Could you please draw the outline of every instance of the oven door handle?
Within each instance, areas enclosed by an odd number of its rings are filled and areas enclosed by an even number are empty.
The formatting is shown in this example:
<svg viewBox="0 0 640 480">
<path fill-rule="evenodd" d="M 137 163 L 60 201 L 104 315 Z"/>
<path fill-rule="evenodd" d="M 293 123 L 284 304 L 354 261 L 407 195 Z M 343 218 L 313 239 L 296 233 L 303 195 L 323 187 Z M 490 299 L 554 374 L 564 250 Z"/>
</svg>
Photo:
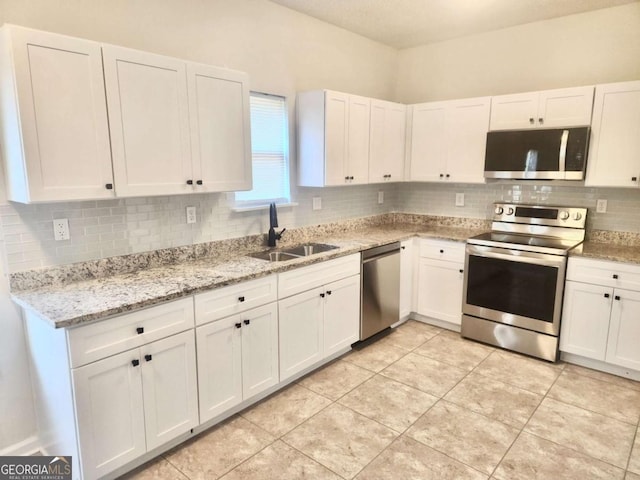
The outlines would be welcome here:
<svg viewBox="0 0 640 480">
<path fill-rule="evenodd" d="M 562 256 L 522 251 L 520 250 L 509 250 L 483 246 L 467 245 L 466 249 L 467 255 L 498 259 L 508 261 L 533 264 L 537 265 L 554 267 L 559 268 L 564 264 L 566 258 Z"/>
</svg>

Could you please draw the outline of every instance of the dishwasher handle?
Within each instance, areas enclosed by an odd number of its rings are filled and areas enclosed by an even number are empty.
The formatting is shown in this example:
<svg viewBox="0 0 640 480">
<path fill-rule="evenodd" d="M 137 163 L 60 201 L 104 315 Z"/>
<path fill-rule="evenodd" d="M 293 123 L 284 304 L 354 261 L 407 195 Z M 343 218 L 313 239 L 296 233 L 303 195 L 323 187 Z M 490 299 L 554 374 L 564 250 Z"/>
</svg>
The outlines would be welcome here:
<svg viewBox="0 0 640 480">
<path fill-rule="evenodd" d="M 400 242 L 394 242 L 394 243 L 381 246 L 366 250 L 362 252 L 362 265 L 391 255 L 396 255 L 400 253 Z"/>
</svg>

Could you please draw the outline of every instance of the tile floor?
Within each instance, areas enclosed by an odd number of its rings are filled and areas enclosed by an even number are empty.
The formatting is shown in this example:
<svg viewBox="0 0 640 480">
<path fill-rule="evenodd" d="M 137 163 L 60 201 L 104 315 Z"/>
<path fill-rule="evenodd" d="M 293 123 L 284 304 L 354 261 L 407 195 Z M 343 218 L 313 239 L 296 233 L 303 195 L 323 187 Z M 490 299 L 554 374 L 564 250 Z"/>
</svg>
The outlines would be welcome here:
<svg viewBox="0 0 640 480">
<path fill-rule="evenodd" d="M 305 479 L 501 479 L 615 479 L 640 480 L 640 383 L 567 364 L 554 365 L 461 339 L 457 334 L 411 320 L 375 344 L 349 354 L 128 475 L 130 479 L 204 480 Z"/>
</svg>

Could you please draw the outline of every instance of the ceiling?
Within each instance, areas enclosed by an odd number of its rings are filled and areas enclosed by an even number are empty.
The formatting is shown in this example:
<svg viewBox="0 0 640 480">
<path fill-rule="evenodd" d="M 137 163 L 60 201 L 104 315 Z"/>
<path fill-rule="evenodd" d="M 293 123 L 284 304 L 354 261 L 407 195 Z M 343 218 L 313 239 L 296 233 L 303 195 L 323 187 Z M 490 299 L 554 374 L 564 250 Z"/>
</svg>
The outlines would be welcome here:
<svg viewBox="0 0 640 480">
<path fill-rule="evenodd" d="M 537 21 L 636 2 L 640 0 L 271 0 L 271 1 L 398 49 L 406 48 L 446 40 Z"/>
</svg>

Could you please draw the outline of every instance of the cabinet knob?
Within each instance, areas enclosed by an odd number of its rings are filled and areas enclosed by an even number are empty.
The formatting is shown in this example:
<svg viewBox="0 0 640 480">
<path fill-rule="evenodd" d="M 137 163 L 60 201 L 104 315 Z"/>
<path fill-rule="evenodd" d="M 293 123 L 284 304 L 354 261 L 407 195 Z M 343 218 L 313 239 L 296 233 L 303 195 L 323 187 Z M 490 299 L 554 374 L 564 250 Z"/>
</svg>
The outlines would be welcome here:
<svg viewBox="0 0 640 480">
<path fill-rule="evenodd" d="M 349 178 L 350 180 L 354 180 L 354 176 L 350 176 Z"/>
<path fill-rule="evenodd" d="M 538 121 L 540 124 L 544 124 L 544 120 L 541 116 L 539 119 L 538 117 Z"/>
<path fill-rule="evenodd" d="M 320 297 L 324 298 L 325 297 L 325 293 L 320 293 Z"/>
<path fill-rule="evenodd" d="M 152 360 L 152 355 L 150 354 L 146 354 L 144 358 L 148 362 Z"/>
<path fill-rule="evenodd" d="M 137 334 L 143 334 L 144 332 L 144 328 L 142 327 L 137 327 L 136 330 Z"/>
<path fill-rule="evenodd" d="M 534 124 L 534 118 L 532 117 L 529 118 L 529 123 L 532 124 Z"/>
<path fill-rule="evenodd" d="M 442 178 L 445 176 L 441 173 L 440 175 L 439 173 L 439 177 Z"/>
<path fill-rule="evenodd" d="M 250 325 L 250 319 L 245 319 L 244 322 L 245 325 Z"/>
<path fill-rule="evenodd" d="M 445 252 L 443 251 L 445 250 L 441 249 L 440 248 L 439 253 L 443 254 Z"/>
<path fill-rule="evenodd" d="M 610 294 L 609 293 L 605 293 L 604 296 L 604 298 L 610 298 Z"/>
<path fill-rule="evenodd" d="M 345 176 L 345 180 L 349 180 L 349 176 Z"/>
<path fill-rule="evenodd" d="M 330 291 L 329 289 L 326 293 L 327 295 L 331 295 L 332 293 L 331 289 Z"/>
<path fill-rule="evenodd" d="M 109 190 L 112 190 L 113 188 L 113 184 L 111 183 L 107 183 L 106 185 L 105 183 L 105 188 Z"/>
<path fill-rule="evenodd" d="M 235 327 L 238 329 L 241 328 L 242 324 L 239 322 L 237 323 L 235 323 Z"/>
<path fill-rule="evenodd" d="M 189 185 L 193 185 L 193 180 L 190 179 L 186 181 L 186 184 Z"/>
<path fill-rule="evenodd" d="M 201 180 L 197 180 L 196 183 L 198 185 L 203 185 L 203 181 Z"/>
<path fill-rule="evenodd" d="M 450 178 L 450 174 L 446 174 L 445 176 L 446 178 Z"/>
<path fill-rule="evenodd" d="M 406 246 L 401 246 L 402 251 L 403 250 L 406 249 Z"/>
<path fill-rule="evenodd" d="M 612 277 L 613 279 L 617 279 L 619 278 L 618 274 L 613 274 Z"/>
<path fill-rule="evenodd" d="M 634 182 L 636 182 L 638 178 L 638 177 L 633 176 L 631 180 Z"/>
<path fill-rule="evenodd" d="M 621 299 L 621 297 L 617 295 L 613 298 L 615 298 L 615 300 L 620 301 Z"/>
<path fill-rule="evenodd" d="M 140 363 L 138 359 L 135 359 L 131 361 L 131 363 L 133 367 L 137 367 L 139 364 Z"/>
<path fill-rule="evenodd" d="M 243 302 L 245 301 L 245 297 L 244 296 L 240 296 L 239 298 L 238 296 L 238 300 L 239 302 Z"/>
<path fill-rule="evenodd" d="M 463 269 L 460 269 L 459 272 L 460 273 L 462 274 L 464 271 Z"/>
</svg>

